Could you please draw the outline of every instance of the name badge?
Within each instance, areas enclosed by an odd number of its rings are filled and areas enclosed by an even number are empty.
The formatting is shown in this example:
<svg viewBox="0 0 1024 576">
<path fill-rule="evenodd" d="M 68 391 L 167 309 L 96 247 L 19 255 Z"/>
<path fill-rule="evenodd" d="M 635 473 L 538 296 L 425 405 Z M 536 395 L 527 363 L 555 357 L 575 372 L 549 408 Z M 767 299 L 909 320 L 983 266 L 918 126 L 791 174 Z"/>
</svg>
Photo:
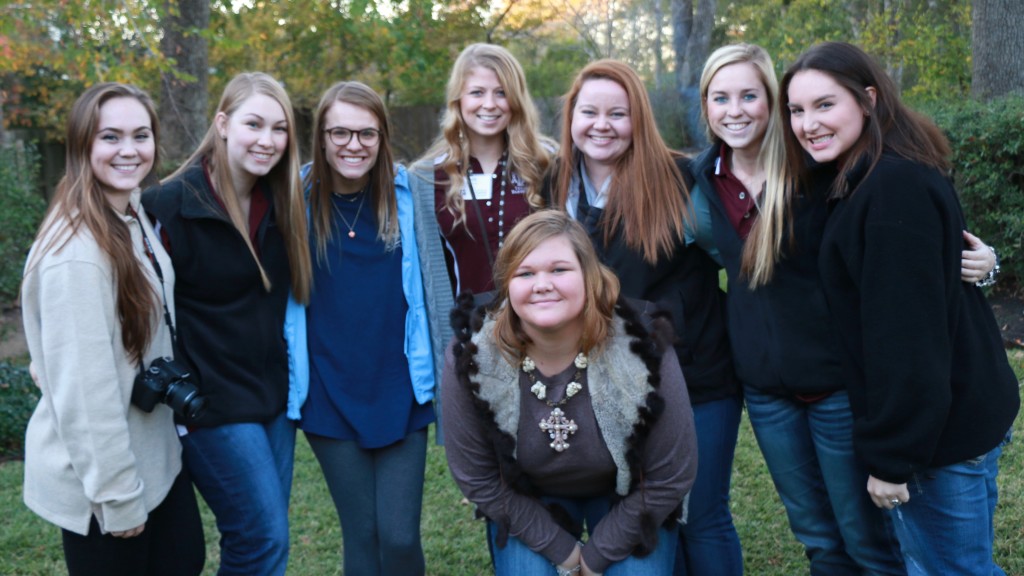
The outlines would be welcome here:
<svg viewBox="0 0 1024 576">
<path fill-rule="evenodd" d="M 493 182 L 493 177 L 489 174 L 473 174 L 464 185 L 462 192 L 464 200 L 472 200 L 474 195 L 470 192 L 469 183 L 471 182 L 477 200 L 488 200 L 492 198 Z"/>
</svg>

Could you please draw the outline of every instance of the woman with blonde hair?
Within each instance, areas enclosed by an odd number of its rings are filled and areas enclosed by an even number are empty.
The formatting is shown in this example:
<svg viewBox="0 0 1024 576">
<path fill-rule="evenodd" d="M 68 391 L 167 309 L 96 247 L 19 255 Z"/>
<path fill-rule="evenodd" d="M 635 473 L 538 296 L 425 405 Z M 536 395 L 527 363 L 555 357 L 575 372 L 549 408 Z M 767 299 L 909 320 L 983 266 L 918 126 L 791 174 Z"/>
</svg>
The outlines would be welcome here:
<svg viewBox="0 0 1024 576">
<path fill-rule="evenodd" d="M 679 507 L 696 474 L 695 440 L 691 410 L 676 355 L 670 352 L 671 329 L 663 318 L 643 315 L 621 296 L 614 272 L 601 264 L 584 229 L 563 211 L 545 210 L 525 217 L 511 232 L 495 263 L 496 296 L 491 306 L 474 307 L 470 295 L 460 296 L 460 308 L 453 316 L 458 338 L 448 350 L 442 395 L 448 434 L 446 452 L 454 480 L 487 520 L 497 576 L 548 574 L 671 575 L 677 537 Z"/>
<path fill-rule="evenodd" d="M 288 555 L 288 510 L 296 429 L 285 414 L 288 391 L 288 356 L 282 333 L 289 287 L 299 302 L 307 301 L 312 281 L 293 112 L 288 95 L 276 80 L 263 73 L 242 73 L 233 78 L 225 88 L 213 122 L 199 147 L 180 169 L 144 195 L 145 208 L 156 217 L 177 274 L 175 297 L 178 308 L 180 356 L 197 380 L 200 392 L 208 399 L 206 413 L 182 431 L 184 458 L 194 482 L 214 513 L 221 533 L 221 574 L 284 574 Z"/>
<path fill-rule="evenodd" d="M 685 377 L 694 413 L 700 464 L 680 532 L 679 563 L 691 566 L 695 574 L 729 573 L 733 566 L 742 569 L 740 545 L 729 508 L 729 487 L 742 403 L 726 340 L 723 296 L 718 284 L 718 266 L 703 251 L 686 246 L 684 231 L 693 217 L 685 175 L 685 159 L 667 148 L 656 127 L 653 112 L 643 82 L 626 63 L 604 59 L 582 68 L 565 99 L 562 117 L 562 144 L 558 162 L 550 177 L 550 205 L 565 210 L 584 225 L 603 263 L 616 272 L 625 296 L 650 301 L 671 315 L 675 336 L 675 351 Z"/>
<path fill-rule="evenodd" d="M 139 186 L 150 174 L 158 158 L 158 122 L 150 97 L 134 86 L 104 82 L 87 89 L 73 105 L 67 124 L 67 172 L 60 182 L 28 258 L 21 294 L 26 337 L 41 398 L 26 429 L 24 501 L 30 509 L 61 528 L 68 574 L 167 575 L 200 574 L 205 554 L 201 524 L 194 494 L 182 461 L 170 406 L 133 403 L 134 383 L 156 358 L 173 356 L 172 332 L 164 321 L 173 322 L 175 276 L 169 260 L 141 207 Z"/>
<path fill-rule="evenodd" d="M 447 315 L 454 305 L 453 296 L 464 291 L 479 293 L 493 289 L 492 272 L 496 255 L 513 224 L 541 204 L 540 191 L 554 146 L 539 133 L 538 114 L 528 91 L 522 66 L 507 49 L 492 44 L 473 44 L 465 48 L 455 62 L 447 85 L 445 110 L 438 139 L 412 168 L 411 183 L 415 205 L 416 226 L 437 367 L 443 365 L 443 351 L 452 337 Z"/>
<path fill-rule="evenodd" d="M 338 82 L 325 92 L 314 115 L 313 162 L 303 168 L 312 222 L 309 241 L 315 254 L 313 273 L 314 289 L 307 308 L 290 304 L 286 329 L 292 366 L 290 412 L 302 428 L 318 460 L 334 502 L 342 528 L 344 573 L 370 576 L 386 574 L 422 575 L 426 568 L 419 534 L 429 424 L 435 420 L 433 404 L 435 377 L 413 220 L 412 199 L 405 168 L 394 164 L 390 142 L 391 128 L 382 98 L 367 85 L 357 82 Z"/>
</svg>

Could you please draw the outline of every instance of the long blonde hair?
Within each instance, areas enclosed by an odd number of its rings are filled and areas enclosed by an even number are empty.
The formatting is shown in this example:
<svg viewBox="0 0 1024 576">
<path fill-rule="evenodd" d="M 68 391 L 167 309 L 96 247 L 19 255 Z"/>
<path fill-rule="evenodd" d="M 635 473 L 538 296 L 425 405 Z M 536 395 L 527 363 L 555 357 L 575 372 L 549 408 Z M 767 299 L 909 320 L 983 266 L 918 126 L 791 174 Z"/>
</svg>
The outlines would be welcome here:
<svg viewBox="0 0 1024 576">
<path fill-rule="evenodd" d="M 494 72 L 505 93 L 511 116 L 506 132 L 508 155 L 507 174 L 516 173 L 526 183 L 526 199 L 531 207 L 538 208 L 543 204 L 540 195 L 543 179 L 551 159 L 551 153 L 539 131 L 539 115 L 528 90 L 524 72 L 520 64 L 508 50 L 497 45 L 477 43 L 466 47 L 460 54 L 453 66 L 452 72 L 447 84 L 446 97 L 447 105 L 441 124 L 441 133 L 420 161 L 432 166 L 435 158 L 444 156 L 440 166 L 448 178 L 445 206 L 455 217 L 456 224 L 465 223 L 465 207 L 462 193 L 470 152 L 460 107 L 461 96 L 467 76 L 476 68 L 481 67 Z"/>
<path fill-rule="evenodd" d="M 288 141 L 284 156 L 263 178 L 272 194 L 276 219 L 285 243 L 291 275 L 291 288 L 296 299 L 301 302 L 308 301 L 311 285 L 312 268 L 306 231 L 305 205 L 299 177 L 299 157 L 295 117 L 289 97 L 281 85 L 270 75 L 259 72 L 249 72 L 236 75 L 225 88 L 217 108 L 217 114 L 223 113 L 229 117 L 249 98 L 255 95 L 265 95 L 277 101 L 283 109 L 287 121 Z M 214 121 L 199 145 L 188 160 L 164 181 L 179 177 L 194 164 L 205 158 L 209 164 L 214 191 L 222 201 L 234 226 L 242 236 L 260 272 L 265 290 L 270 291 L 271 284 L 251 242 L 239 197 L 239 191 L 235 190 L 230 173 L 226 142 L 220 136 Z"/>
<path fill-rule="evenodd" d="M 719 48 L 710 55 L 705 64 L 700 80 L 701 112 L 708 138 L 714 145 L 720 145 L 722 141 L 712 130 L 708 121 L 708 106 L 709 86 L 715 75 L 724 67 L 737 64 L 748 63 L 755 69 L 767 95 L 769 107 L 769 120 L 762 140 L 757 162 L 764 170 L 766 179 L 764 192 L 759 204 L 759 216 L 753 225 L 743 249 L 740 268 L 740 274 L 752 289 L 767 284 L 773 276 L 775 264 L 781 259 L 783 238 L 790 223 L 789 218 L 793 182 L 787 164 L 778 85 L 771 58 L 765 50 L 759 46 L 750 44 L 736 44 Z M 713 194 L 714 190 L 704 191 Z"/>
<path fill-rule="evenodd" d="M 101 83 L 88 88 L 76 101 L 69 115 L 66 134 L 66 172 L 57 185 L 50 205 L 36 238 L 36 242 L 49 238 L 44 245 L 36 246 L 27 270 L 31 270 L 43 254 L 60 250 L 84 226 L 95 240 L 100 249 L 109 259 L 113 271 L 116 291 L 116 311 L 122 334 L 122 344 L 132 363 L 140 363 L 152 339 L 153 322 L 158 321 L 159 302 L 135 253 L 129 229 L 122 218 L 111 206 L 91 166 L 91 153 L 98 128 L 101 107 L 114 98 L 134 98 L 144 107 L 149 116 L 154 144 L 153 167 L 158 164 L 159 126 L 153 103 L 147 94 L 135 86 L 115 83 Z"/>
<path fill-rule="evenodd" d="M 310 193 L 310 214 L 317 245 L 317 256 L 322 262 L 326 257 L 327 245 L 333 237 L 331 187 L 333 169 L 327 160 L 325 150 L 326 114 L 335 102 L 342 102 L 365 109 L 376 117 L 380 128 L 380 142 L 375 163 L 370 173 L 369 184 L 371 197 L 378 221 L 378 238 L 382 239 L 389 248 L 395 248 L 399 239 L 399 231 L 394 179 L 395 175 L 393 153 L 390 144 L 391 127 L 383 100 L 368 86 L 359 82 L 343 82 L 332 85 L 323 95 L 317 108 L 314 119 L 312 148 L 313 154 L 312 164 L 303 184 Z"/>
<path fill-rule="evenodd" d="M 604 240 L 606 244 L 620 227 L 627 246 L 642 253 L 646 262 L 656 263 L 660 255 L 670 255 L 684 236 L 684 221 L 689 211 L 689 194 L 684 178 L 675 160 L 679 157 L 668 148 L 658 131 L 646 89 L 636 72 L 625 63 L 614 60 L 599 60 L 584 67 L 578 74 L 564 100 L 562 115 L 562 144 L 559 155 L 559 168 L 553 183 L 552 201 L 554 206 L 564 207 L 568 196 L 572 174 L 581 159 L 581 153 L 572 143 L 572 127 L 573 113 L 582 87 L 589 80 L 606 79 L 620 85 L 627 94 L 632 128 L 632 143 L 617 161 L 603 218 Z"/>
</svg>

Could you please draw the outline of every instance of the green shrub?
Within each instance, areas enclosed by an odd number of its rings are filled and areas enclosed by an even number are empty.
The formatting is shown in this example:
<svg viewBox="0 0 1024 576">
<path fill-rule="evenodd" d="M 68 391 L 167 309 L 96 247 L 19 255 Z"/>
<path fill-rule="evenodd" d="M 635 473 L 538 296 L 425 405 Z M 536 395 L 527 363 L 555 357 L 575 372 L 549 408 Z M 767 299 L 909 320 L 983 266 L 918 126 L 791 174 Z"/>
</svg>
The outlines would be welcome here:
<svg viewBox="0 0 1024 576">
<path fill-rule="evenodd" d="M 1002 261 L 1002 271 L 997 289 L 1007 292 L 1020 293 L 1024 279 L 1024 98 L 1010 97 L 987 103 L 968 101 L 939 105 L 929 112 L 949 138 L 953 149 L 953 163 L 956 182 L 970 230 L 999 251 Z"/>
<path fill-rule="evenodd" d="M 29 419 L 40 397 L 38 389 L 32 381 L 27 368 L 14 366 L 0 361 L 0 458 L 19 456 L 23 453 L 25 429 Z"/>
<path fill-rule="evenodd" d="M 36 191 L 36 177 L 38 170 L 38 157 L 32 147 L 0 147 L 0 214 L 0 307 L 15 300 L 18 296 L 25 259 L 45 209 L 45 201 Z"/>
</svg>

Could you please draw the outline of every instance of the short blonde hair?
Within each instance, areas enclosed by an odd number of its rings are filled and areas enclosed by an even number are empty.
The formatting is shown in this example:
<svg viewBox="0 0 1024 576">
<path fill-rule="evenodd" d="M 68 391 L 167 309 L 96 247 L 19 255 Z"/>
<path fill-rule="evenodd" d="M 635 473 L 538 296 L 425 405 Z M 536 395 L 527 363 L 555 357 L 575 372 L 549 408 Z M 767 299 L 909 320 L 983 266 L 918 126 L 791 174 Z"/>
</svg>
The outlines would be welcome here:
<svg viewBox="0 0 1024 576">
<path fill-rule="evenodd" d="M 499 304 L 493 314 L 495 319 L 494 338 L 503 354 L 513 363 L 522 357 L 531 340 L 522 328 L 521 320 L 508 302 L 510 282 L 521 262 L 543 242 L 554 237 L 566 237 L 580 263 L 584 284 L 583 331 L 580 342 L 580 349 L 589 353 L 591 349 L 601 349 L 611 334 L 613 313 L 620 291 L 619 281 L 613 271 L 600 262 L 593 244 L 582 226 L 563 211 L 548 209 L 533 213 L 519 222 L 508 235 L 494 265 L 494 284 L 497 288 L 495 302 Z"/>
</svg>

